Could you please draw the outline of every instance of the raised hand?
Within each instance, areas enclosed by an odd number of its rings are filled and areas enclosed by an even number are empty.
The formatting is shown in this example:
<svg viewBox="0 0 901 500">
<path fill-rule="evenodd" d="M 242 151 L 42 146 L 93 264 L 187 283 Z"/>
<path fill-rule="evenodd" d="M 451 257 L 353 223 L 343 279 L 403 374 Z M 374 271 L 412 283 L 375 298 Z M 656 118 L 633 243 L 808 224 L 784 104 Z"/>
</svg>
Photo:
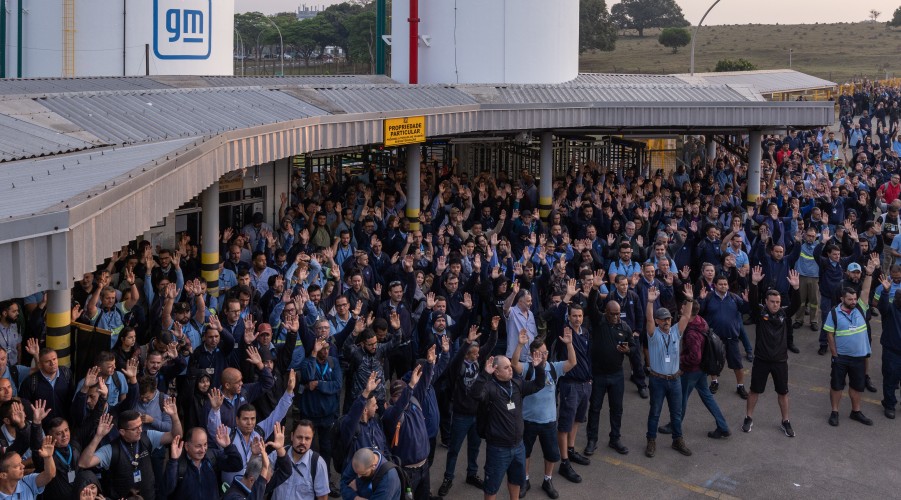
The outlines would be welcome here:
<svg viewBox="0 0 901 500">
<path fill-rule="evenodd" d="M 96 435 L 102 437 L 107 435 L 112 430 L 113 424 L 113 417 L 110 413 L 106 413 L 100 417 L 97 428 Z"/>
<path fill-rule="evenodd" d="M 45 459 L 51 458 L 54 452 L 55 448 L 55 438 L 51 436 L 45 436 L 42 442 L 39 450 L 37 450 L 39 456 Z"/>
<path fill-rule="evenodd" d="M 30 405 L 33 413 L 33 420 L 32 420 L 34 424 L 41 424 L 42 420 L 51 412 L 46 406 L 46 401 L 39 399 Z"/>
<path fill-rule="evenodd" d="M 265 451 L 265 445 L 262 438 L 257 436 L 252 439 L 251 446 L 251 454 L 255 456 L 261 456 Z"/>
<path fill-rule="evenodd" d="M 568 345 L 572 343 L 573 337 L 573 333 L 572 329 L 568 326 L 564 328 L 563 336 L 559 337 L 559 338 L 564 344 Z"/>
<path fill-rule="evenodd" d="M 36 338 L 29 338 L 26 343 L 26 347 L 25 348 L 26 352 L 36 359 L 38 358 L 40 349 L 39 343 Z"/>
<path fill-rule="evenodd" d="M 752 269 L 752 283 L 755 285 L 759 284 L 765 276 L 763 273 L 762 267 L 758 265 Z"/>
<path fill-rule="evenodd" d="M 518 337 L 519 344 L 523 346 L 527 346 L 530 342 L 530 338 L 528 333 L 526 329 L 522 328 L 524 329 L 520 329 Z"/>
<path fill-rule="evenodd" d="M 536 351 L 532 353 L 531 358 L 532 365 L 537 368 L 538 367 L 544 362 L 544 354 L 538 351 Z"/>
<path fill-rule="evenodd" d="M 473 308 L 473 304 L 471 296 L 469 293 L 464 293 L 463 298 L 462 304 L 465 309 L 470 310 Z"/>
<path fill-rule="evenodd" d="M 493 375 L 495 371 L 496 367 L 495 366 L 495 358 L 496 357 L 492 356 L 491 357 L 490 356 L 485 364 L 484 369 L 484 371 L 489 375 Z"/>
<path fill-rule="evenodd" d="M 249 346 L 246 351 L 247 353 L 247 359 L 251 364 L 255 366 L 259 369 L 263 369 L 263 364 L 261 356 L 258 349 L 252 346 Z"/>
<path fill-rule="evenodd" d="M 494 332 L 498 329 L 500 322 L 500 317 L 501 316 L 497 315 L 492 317 L 491 322 L 491 327 Z"/>
<path fill-rule="evenodd" d="M 476 341 L 481 335 L 478 330 L 478 328 L 476 325 L 472 325 L 467 336 L 467 339 L 470 344 Z"/>
<path fill-rule="evenodd" d="M 220 408 L 223 403 L 225 398 L 220 389 L 216 388 L 209 388 L 209 397 L 210 405 L 212 410 L 216 410 Z"/>
<path fill-rule="evenodd" d="M 211 328 L 221 331 L 222 329 L 221 323 L 217 315 L 211 315 L 209 319 L 209 324 Z"/>
<path fill-rule="evenodd" d="M 371 372 L 366 385 L 366 397 L 371 393 L 378 388 L 379 382 L 377 375 L 375 371 Z"/>
<path fill-rule="evenodd" d="M 886 276 L 883 276 L 881 282 L 882 286 L 886 294 L 891 289 L 892 283 L 890 279 Z"/>
<path fill-rule="evenodd" d="M 412 372 L 409 384 L 408 386 L 412 388 L 416 386 L 421 378 L 422 374 L 422 365 L 416 363 L 416 365 Z M 431 347 L 434 348 L 434 345 Z"/>
<path fill-rule="evenodd" d="M 649 288 L 647 293 L 648 297 L 647 296 L 648 303 L 651 303 L 655 301 L 659 298 L 660 294 L 659 289 L 655 286 L 653 286 Z"/>
<path fill-rule="evenodd" d="M 700 291 L 700 299 L 703 300 L 707 297 L 709 293 L 708 290 L 707 286 L 701 286 Z"/>
<path fill-rule="evenodd" d="M 438 344 L 432 344 L 427 352 L 427 354 L 426 358 L 429 363 L 434 365 L 437 359 L 436 349 L 437 345 Z M 445 334 L 444 338 L 448 337 Z"/>
<path fill-rule="evenodd" d="M 292 368 L 288 373 L 288 378 L 286 384 L 286 393 L 293 394 L 294 390 L 296 386 L 296 373 Z"/>
<path fill-rule="evenodd" d="M 284 427 L 280 422 L 276 422 L 273 427 L 273 440 L 265 444 L 277 450 L 285 448 L 285 431 Z"/>
<path fill-rule="evenodd" d="M 138 371 L 139 359 L 136 357 L 131 357 L 126 363 L 126 367 L 122 369 L 122 373 L 125 375 L 128 380 L 132 380 L 136 379 Z"/>
<path fill-rule="evenodd" d="M 178 460 L 182 454 L 184 445 L 181 436 L 175 435 L 170 445 L 170 460 Z"/>
<path fill-rule="evenodd" d="M 429 292 L 426 296 L 426 308 L 430 310 L 434 308 L 436 304 L 436 296 L 434 292 Z"/>
<path fill-rule="evenodd" d="M 788 274 L 788 282 L 793 288 L 798 289 L 800 285 L 800 276 L 798 271 L 791 269 Z"/>
<path fill-rule="evenodd" d="M 244 321 L 245 333 L 249 331 L 254 333 L 255 329 L 255 324 L 253 319 L 253 315 L 249 314 L 244 318 Z"/>
<path fill-rule="evenodd" d="M 686 300 L 692 300 L 694 297 L 693 289 L 691 285 L 691 284 L 686 283 L 683 290 L 683 294 Z"/>
<path fill-rule="evenodd" d="M 449 338 L 447 335 L 443 335 L 445 336 L 442 336 L 442 343 L 441 345 L 443 354 L 444 353 L 448 353 L 450 349 L 450 343 Z"/>
<path fill-rule="evenodd" d="M 876 253 L 872 253 L 870 256 L 866 266 L 866 270 L 868 274 L 872 275 L 876 268 L 880 267 L 880 256 Z"/>
<path fill-rule="evenodd" d="M 227 426 L 221 423 L 217 429 L 215 439 L 217 444 L 223 449 L 227 447 L 231 444 L 229 436 L 229 431 Z"/>
<path fill-rule="evenodd" d="M 401 327 L 401 322 L 400 317 L 396 310 L 395 310 L 390 313 L 389 321 L 391 328 L 396 331 L 399 331 Z"/>
<path fill-rule="evenodd" d="M 97 385 L 98 381 L 98 377 L 100 369 L 96 366 L 89 368 L 86 374 L 85 378 L 84 387 L 92 387 Z"/>
<path fill-rule="evenodd" d="M 169 397 L 164 400 L 163 404 L 163 408 L 164 414 L 165 413 L 171 417 L 175 418 L 177 414 L 177 408 L 175 398 Z"/>
</svg>

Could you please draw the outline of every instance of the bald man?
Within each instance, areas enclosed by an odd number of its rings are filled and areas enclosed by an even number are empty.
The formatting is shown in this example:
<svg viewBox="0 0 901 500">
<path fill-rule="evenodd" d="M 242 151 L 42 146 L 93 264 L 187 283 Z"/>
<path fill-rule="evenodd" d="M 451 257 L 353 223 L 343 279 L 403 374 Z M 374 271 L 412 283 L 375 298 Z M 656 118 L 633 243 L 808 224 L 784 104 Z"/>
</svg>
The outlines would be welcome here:
<svg viewBox="0 0 901 500">
<path fill-rule="evenodd" d="M 602 315 L 600 298 L 597 288 L 593 288 L 589 296 L 587 311 L 591 334 L 591 342 L 592 374 L 592 387 L 589 405 L 587 432 L 588 441 L 584 451 L 585 455 L 591 455 L 595 452 L 599 435 L 599 421 L 605 395 L 607 396 L 609 408 L 610 429 L 608 446 L 621 454 L 627 454 L 629 450 L 621 443 L 620 434 L 623 410 L 624 378 L 622 367 L 623 360 L 631 350 L 636 348 L 635 339 L 629 326 L 622 321 L 620 304 L 616 301 L 608 301 Z"/>
<path fill-rule="evenodd" d="M 236 427 L 236 410 L 245 404 L 253 403 L 264 393 L 270 391 L 274 386 L 274 380 L 271 370 L 263 365 L 258 353 L 254 352 L 248 355 L 248 359 L 252 364 L 256 364 L 260 371 L 259 382 L 243 384 L 243 377 L 240 371 L 231 367 L 224 369 L 221 376 L 222 384 L 221 390 L 224 400 L 222 405 L 219 409 L 220 413 L 220 422 L 231 428 Z M 208 412 L 211 408 L 209 400 L 205 404 L 205 408 Z"/>
<path fill-rule="evenodd" d="M 401 499 L 401 482 L 396 465 L 389 460 L 376 450 L 369 448 L 361 448 L 355 452 L 351 463 L 353 467 L 345 469 L 341 482 L 342 497 L 346 499 L 366 498 Z M 375 482 L 379 483 L 373 488 Z"/>
</svg>

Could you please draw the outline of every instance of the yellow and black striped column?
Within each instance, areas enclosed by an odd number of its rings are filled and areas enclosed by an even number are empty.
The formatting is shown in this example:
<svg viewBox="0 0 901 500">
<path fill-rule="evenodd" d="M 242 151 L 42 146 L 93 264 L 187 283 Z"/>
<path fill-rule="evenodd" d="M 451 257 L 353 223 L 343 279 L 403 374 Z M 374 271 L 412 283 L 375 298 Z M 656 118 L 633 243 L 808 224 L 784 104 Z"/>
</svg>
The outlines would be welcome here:
<svg viewBox="0 0 901 500">
<path fill-rule="evenodd" d="M 538 207 L 541 220 L 548 222 L 551 211 L 553 200 L 553 132 L 544 132 L 541 136 L 540 144 L 539 199 L 539 203 Z"/>
<path fill-rule="evenodd" d="M 421 161 L 420 144 L 406 146 L 407 194 L 406 192 L 407 201 L 405 209 L 410 231 L 415 231 L 420 229 L 420 223 L 419 218 L 420 214 L 421 194 Z"/>
<path fill-rule="evenodd" d="M 47 304 L 46 325 L 46 347 L 56 350 L 59 366 L 71 366 L 72 355 L 71 344 L 71 292 L 69 288 L 62 290 L 50 290 Z"/>
<path fill-rule="evenodd" d="M 206 280 L 208 293 L 214 297 L 218 297 L 219 293 L 218 287 L 219 281 L 219 232 L 220 228 L 219 217 L 219 185 L 216 181 L 202 193 L 202 228 L 203 234 L 201 252 L 201 276 Z"/>
</svg>

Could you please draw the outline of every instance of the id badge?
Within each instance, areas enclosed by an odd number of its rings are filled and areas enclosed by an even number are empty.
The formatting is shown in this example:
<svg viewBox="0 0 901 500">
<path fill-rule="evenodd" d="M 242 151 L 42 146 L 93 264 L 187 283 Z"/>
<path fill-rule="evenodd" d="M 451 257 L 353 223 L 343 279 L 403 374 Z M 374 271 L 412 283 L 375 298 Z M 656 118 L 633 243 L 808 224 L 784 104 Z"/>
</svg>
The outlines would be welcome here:
<svg viewBox="0 0 901 500">
<path fill-rule="evenodd" d="M 670 356 L 665 356 L 665 363 L 670 363 L 671 360 Z"/>
<path fill-rule="evenodd" d="M 68 471 L 67 476 L 67 480 L 69 484 L 75 483 L 74 482 L 76 475 L 75 471 Z"/>
<path fill-rule="evenodd" d="M 142 479 L 140 470 L 135 470 L 133 475 L 134 483 L 140 483 Z"/>
<path fill-rule="evenodd" d="M 515 409 L 516 407 L 515 403 L 511 401 L 512 402 L 508 402 L 507 407 L 508 411 L 511 411 Z"/>
</svg>

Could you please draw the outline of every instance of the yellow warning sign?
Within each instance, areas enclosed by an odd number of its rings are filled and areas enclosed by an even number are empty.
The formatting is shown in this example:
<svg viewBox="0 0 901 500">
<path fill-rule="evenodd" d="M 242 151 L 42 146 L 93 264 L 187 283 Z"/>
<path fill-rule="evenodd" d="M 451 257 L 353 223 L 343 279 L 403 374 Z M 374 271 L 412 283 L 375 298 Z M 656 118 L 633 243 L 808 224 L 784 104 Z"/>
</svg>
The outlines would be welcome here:
<svg viewBox="0 0 901 500">
<path fill-rule="evenodd" d="M 389 147 L 425 142 L 426 138 L 425 121 L 425 116 L 417 116 L 413 117 L 409 117 L 389 119 L 384 119 L 384 146 Z"/>
</svg>

